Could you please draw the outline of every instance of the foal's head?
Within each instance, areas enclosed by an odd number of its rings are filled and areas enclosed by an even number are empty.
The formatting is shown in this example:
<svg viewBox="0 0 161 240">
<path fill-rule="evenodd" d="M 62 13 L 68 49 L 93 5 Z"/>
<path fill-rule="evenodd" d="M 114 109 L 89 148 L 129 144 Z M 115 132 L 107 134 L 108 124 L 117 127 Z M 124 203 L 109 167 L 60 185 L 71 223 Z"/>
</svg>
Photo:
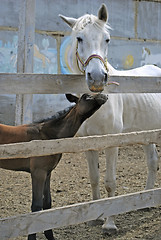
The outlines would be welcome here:
<svg viewBox="0 0 161 240">
<path fill-rule="evenodd" d="M 85 120 L 91 116 L 107 101 L 108 97 L 107 95 L 102 94 L 92 95 L 88 94 L 84 94 L 79 98 L 75 96 L 70 94 L 66 94 L 67 99 L 71 102 L 75 102 L 76 104 L 76 111 L 79 116 L 80 116 L 81 122 L 85 121 Z"/>
<path fill-rule="evenodd" d="M 81 125 L 85 120 L 91 116 L 106 102 L 108 98 L 107 95 L 102 94 L 98 94 L 93 96 L 88 94 L 84 94 L 79 98 L 75 96 L 70 94 L 66 94 L 67 99 L 71 102 L 77 103 L 75 105 L 68 108 L 64 110 L 59 112 L 55 115 L 49 119 L 44 120 L 38 123 L 41 123 L 41 131 L 46 138 L 47 139 L 54 139 L 72 137 L 75 135 Z"/>
<path fill-rule="evenodd" d="M 107 72 L 108 74 L 107 62 L 108 44 L 110 40 L 110 36 L 109 31 L 110 27 L 107 25 L 108 17 L 108 12 L 106 7 L 103 3 L 98 12 L 98 16 L 91 15 L 87 14 L 77 19 L 67 17 L 60 15 L 61 18 L 71 27 L 73 31 L 72 36 L 73 34 L 73 57 L 73 64 L 77 61 L 77 67 L 76 65 L 74 71 L 85 73 L 87 83 L 90 90 L 94 92 L 99 92 L 103 91 L 104 87 L 107 82 Z"/>
</svg>

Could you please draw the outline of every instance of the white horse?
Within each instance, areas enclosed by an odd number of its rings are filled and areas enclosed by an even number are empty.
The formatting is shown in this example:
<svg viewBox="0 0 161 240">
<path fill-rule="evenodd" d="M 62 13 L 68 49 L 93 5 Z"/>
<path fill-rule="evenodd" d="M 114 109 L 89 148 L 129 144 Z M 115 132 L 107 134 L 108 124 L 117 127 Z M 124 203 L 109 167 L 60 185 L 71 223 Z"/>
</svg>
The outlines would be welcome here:
<svg viewBox="0 0 161 240">
<path fill-rule="evenodd" d="M 97 92 L 103 91 L 108 79 L 108 75 L 137 76 L 161 76 L 161 69 L 155 66 L 149 65 L 126 71 L 118 71 L 111 66 L 107 61 L 108 43 L 110 39 L 108 20 L 108 12 L 106 7 L 103 3 L 98 12 L 98 16 L 89 15 L 85 15 L 77 19 L 59 15 L 72 29 L 73 45 L 73 65 L 76 73 L 83 72 L 90 91 Z M 141 130 L 147 130 L 161 128 L 161 94 L 109 94 L 109 99 L 107 102 L 97 113 L 84 123 L 79 132 L 80 136 L 94 135 L 127 132 Z M 118 148 L 114 147 L 105 149 L 106 157 L 106 163 L 105 186 L 109 197 L 114 197 L 116 185 L 116 164 L 118 156 Z M 94 200 L 100 198 L 99 181 L 99 157 L 97 151 L 88 151 L 86 154 L 88 162 L 90 179 L 93 197 Z M 146 155 L 148 168 L 148 176 L 146 186 L 146 190 L 154 187 L 158 165 L 158 155 L 154 143 L 143 147 Z M 118 230 L 114 221 L 114 217 L 110 217 L 103 223 L 103 229 L 105 232 Z"/>
</svg>

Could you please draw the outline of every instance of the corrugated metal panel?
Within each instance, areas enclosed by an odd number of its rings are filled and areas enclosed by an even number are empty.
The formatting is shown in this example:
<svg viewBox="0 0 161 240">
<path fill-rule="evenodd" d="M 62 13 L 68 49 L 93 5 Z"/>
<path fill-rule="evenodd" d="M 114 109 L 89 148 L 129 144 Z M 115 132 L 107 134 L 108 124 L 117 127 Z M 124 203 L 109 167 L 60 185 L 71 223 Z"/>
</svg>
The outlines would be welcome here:
<svg viewBox="0 0 161 240">
<path fill-rule="evenodd" d="M 18 25 L 18 20 L 19 14 L 18 16 L 19 8 L 19 1 L 11 0 L 0 0 L 0 26 L 6 26 L 17 27 Z"/>
<path fill-rule="evenodd" d="M 157 39 L 157 40 L 161 39 L 161 2 L 154 2 L 140 1 L 142 2 L 138 2 L 138 30 L 137 28 L 139 38 L 150 39 Z"/>
<path fill-rule="evenodd" d="M 161 39 L 161 1 L 157 1 L 151 0 L 152 1 L 116 0 L 106 0 L 103 2 L 107 5 L 109 12 L 109 22 L 113 29 L 110 35 L 121 37 L 134 38 L 137 32 L 139 38 L 157 39 Z M 36 28 L 40 30 L 53 31 L 70 31 L 69 27 L 65 24 L 62 21 L 58 16 L 58 14 L 62 14 L 78 18 L 79 17 L 86 13 L 91 13 L 96 15 L 99 8 L 102 2 L 102 0 L 93 1 L 89 0 L 80 0 L 82 1 L 74 0 L 36 0 Z M 19 1 L 11 0 L 0 0 L 0 26 L 5 26 L 18 27 L 18 23 Z"/>
<path fill-rule="evenodd" d="M 113 29 L 113 31 L 111 31 L 111 35 L 114 36 L 125 37 L 130 38 L 134 38 L 135 36 L 135 30 L 134 26 L 135 20 L 135 3 L 132 1 L 126 0 L 122 1 L 118 0 L 112 1 L 114 0 L 111 0 L 107 2 L 107 6 L 109 10 L 109 22 L 111 26 Z"/>
</svg>

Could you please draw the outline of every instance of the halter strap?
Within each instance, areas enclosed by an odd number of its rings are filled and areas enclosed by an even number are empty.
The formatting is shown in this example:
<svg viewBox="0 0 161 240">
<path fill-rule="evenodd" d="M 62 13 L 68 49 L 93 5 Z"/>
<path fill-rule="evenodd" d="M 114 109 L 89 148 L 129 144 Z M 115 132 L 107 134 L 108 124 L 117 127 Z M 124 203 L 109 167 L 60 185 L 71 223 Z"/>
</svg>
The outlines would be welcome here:
<svg viewBox="0 0 161 240">
<path fill-rule="evenodd" d="M 76 50 L 76 54 L 77 66 L 79 70 L 83 73 L 85 73 L 85 72 L 84 68 L 86 67 L 92 58 L 96 58 L 98 59 L 103 63 L 106 70 L 107 71 L 108 71 L 107 62 L 107 58 L 105 58 L 105 61 L 100 55 L 94 54 L 90 55 L 86 61 L 84 63 L 80 56 L 78 52 L 78 42 L 77 40 Z M 83 71 L 80 67 L 78 61 L 80 62 L 83 68 Z"/>
</svg>

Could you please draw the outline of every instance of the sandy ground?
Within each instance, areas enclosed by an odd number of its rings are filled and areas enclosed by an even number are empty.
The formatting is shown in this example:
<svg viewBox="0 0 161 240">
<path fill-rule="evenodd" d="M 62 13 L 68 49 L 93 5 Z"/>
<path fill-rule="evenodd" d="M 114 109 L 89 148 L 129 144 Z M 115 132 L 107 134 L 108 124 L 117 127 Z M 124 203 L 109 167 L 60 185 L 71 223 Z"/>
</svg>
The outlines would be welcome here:
<svg viewBox="0 0 161 240">
<path fill-rule="evenodd" d="M 156 207 L 156 208 L 141 210 L 116 216 L 116 223 L 119 230 L 114 236 L 103 235 L 101 226 L 90 226 L 86 223 L 54 230 L 55 238 L 58 240 L 101 240 L 105 239 L 112 240 L 131 240 L 138 239 L 142 240 L 146 239 L 151 240 L 161 240 L 161 207 Z M 63 206 L 79 202 L 87 201 L 92 199 L 90 185 L 88 175 L 87 164 L 84 153 L 78 154 L 64 154 L 61 161 L 55 170 L 52 172 L 51 185 L 52 203 L 53 207 Z M 27 213 L 30 211 L 31 199 L 31 181 L 29 173 L 19 172 L 14 172 L 0 169 L 0 216 L 4 217 Z M 147 169 L 143 151 L 139 145 L 134 147 L 129 147 L 120 149 L 119 154 L 119 158 L 117 168 L 117 184 L 116 195 L 125 194 L 139 191 L 144 189 L 146 181 Z M 106 197 L 106 194 L 103 182 L 104 182 L 105 164 L 105 157 L 104 152 L 100 153 L 101 197 Z M 155 187 L 161 187 L 161 171 L 158 171 Z M 38 233 L 36 238 L 41 240 L 45 239 L 43 233 Z M 14 238 L 14 240 L 23 240 L 27 237 L 22 237 Z"/>
</svg>

